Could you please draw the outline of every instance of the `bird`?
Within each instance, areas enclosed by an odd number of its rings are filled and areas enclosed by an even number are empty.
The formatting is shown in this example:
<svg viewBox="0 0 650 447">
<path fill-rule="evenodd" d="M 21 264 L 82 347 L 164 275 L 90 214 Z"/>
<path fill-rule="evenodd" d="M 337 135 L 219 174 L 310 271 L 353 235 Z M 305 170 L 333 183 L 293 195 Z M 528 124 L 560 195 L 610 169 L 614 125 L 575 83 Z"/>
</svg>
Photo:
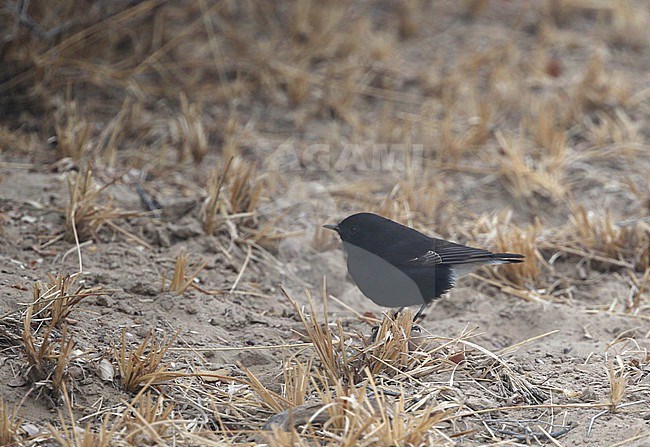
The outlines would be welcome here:
<svg viewBox="0 0 650 447">
<path fill-rule="evenodd" d="M 421 314 L 432 301 L 439 298 L 454 287 L 458 278 L 484 265 L 523 263 L 525 256 L 513 253 L 496 253 L 486 250 L 467 246 L 441 239 L 431 237 L 416 230 L 379 215 L 367 212 L 352 214 L 337 224 L 325 224 L 324 228 L 338 232 L 347 256 L 347 268 L 350 275 L 363 294 L 381 307 L 399 308 L 395 316 L 407 306 L 421 305 L 412 321 L 417 321 Z"/>
</svg>

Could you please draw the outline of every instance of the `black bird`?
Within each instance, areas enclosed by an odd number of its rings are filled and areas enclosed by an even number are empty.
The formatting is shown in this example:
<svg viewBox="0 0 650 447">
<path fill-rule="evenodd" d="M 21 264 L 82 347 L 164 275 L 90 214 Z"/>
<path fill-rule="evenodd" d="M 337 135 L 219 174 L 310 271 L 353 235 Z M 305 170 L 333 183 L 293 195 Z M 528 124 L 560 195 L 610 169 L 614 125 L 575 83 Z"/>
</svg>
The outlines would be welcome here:
<svg viewBox="0 0 650 447">
<path fill-rule="evenodd" d="M 413 229 L 378 215 L 370 213 L 358 213 L 348 217 L 338 224 L 328 224 L 323 227 L 336 231 L 339 235 L 347 253 L 347 269 L 362 293 L 378 305 L 386 307 L 399 307 L 399 313 L 404 307 L 418 304 L 422 306 L 414 317 L 414 322 L 429 304 L 453 287 L 458 277 L 471 272 L 482 265 L 518 263 L 523 262 L 524 256 L 520 254 L 504 253 L 496 253 L 430 237 Z"/>
</svg>

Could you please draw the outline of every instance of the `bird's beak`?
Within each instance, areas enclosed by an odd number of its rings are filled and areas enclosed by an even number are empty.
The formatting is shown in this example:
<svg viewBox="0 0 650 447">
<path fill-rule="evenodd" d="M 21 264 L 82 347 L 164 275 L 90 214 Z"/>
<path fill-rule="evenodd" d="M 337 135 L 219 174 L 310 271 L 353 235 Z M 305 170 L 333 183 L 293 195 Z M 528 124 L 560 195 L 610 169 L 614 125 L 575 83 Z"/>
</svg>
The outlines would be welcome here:
<svg viewBox="0 0 650 447">
<path fill-rule="evenodd" d="M 322 226 L 327 229 L 337 231 L 338 233 L 339 227 L 339 226 L 335 224 L 326 224 Z"/>
</svg>

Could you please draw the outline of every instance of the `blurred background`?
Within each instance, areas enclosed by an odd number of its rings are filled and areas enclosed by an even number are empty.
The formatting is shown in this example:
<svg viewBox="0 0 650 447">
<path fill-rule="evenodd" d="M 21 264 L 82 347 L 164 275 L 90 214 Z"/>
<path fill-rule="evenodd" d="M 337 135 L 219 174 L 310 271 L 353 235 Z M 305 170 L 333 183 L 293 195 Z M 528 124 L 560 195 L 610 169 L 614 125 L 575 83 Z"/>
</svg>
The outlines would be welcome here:
<svg viewBox="0 0 650 447">
<path fill-rule="evenodd" d="M 636 219 L 648 216 L 650 53 L 648 49 L 650 10 L 646 2 L 569 0 L 527 1 L 303 1 L 257 2 L 71 1 L 8 1 L 1 10 L 0 147 L 4 161 L 46 165 L 56 171 L 92 165 L 103 182 L 114 181 L 126 208 L 141 209 L 134 184 L 169 208 L 183 198 L 196 199 L 203 207 L 200 218 L 206 227 L 206 202 L 213 197 L 212 215 L 245 215 L 227 220 L 287 261 L 333 248 L 335 241 L 320 231 L 321 224 L 367 209 L 447 238 L 538 254 L 559 241 L 578 254 L 592 251 L 643 271 L 648 267 L 647 228 L 638 228 Z M 547 264 L 541 263 L 508 271 L 518 285 L 538 286 Z M 212 224 L 208 232 L 223 230 L 223 225 Z M 217 190 L 228 191 L 214 201 Z"/>
<path fill-rule="evenodd" d="M 526 254 L 527 263 L 480 271 L 440 302 L 427 325 L 454 334 L 473 323 L 488 333 L 486 345 L 498 349 L 544 331 L 567 330 L 545 346 L 568 363 L 567 351 L 586 365 L 593 349 L 606 354 L 616 340 L 635 340 L 637 351 L 627 351 L 612 378 L 638 372 L 628 401 L 647 399 L 648 389 L 640 386 L 648 359 L 639 353 L 650 335 L 650 4 L 644 0 L 403 0 L 199 1 L 129 0 L 6 0 L 0 8 L 0 234 L 9 282 L 34 281 L 53 271 L 89 271 L 87 282 L 115 289 L 116 326 L 104 328 L 109 339 L 119 332 L 118 324 L 148 325 L 160 311 L 176 325 L 192 325 L 187 343 L 285 343 L 295 322 L 280 285 L 304 303 L 303 290 L 319 290 L 326 275 L 334 313 L 354 328 L 362 325 L 359 315 L 380 316 L 382 311 L 361 295 L 347 275 L 338 239 L 321 227 L 358 211 L 372 211 L 436 236 L 483 248 Z M 606 384 L 603 353 L 584 380 Z M 249 353 L 242 363 L 264 367 L 280 358 Z M 550 362 L 545 368 L 533 365 L 544 381 L 561 376 Z M 26 300 L 15 287 L 2 300 L 10 307 Z M 233 361 L 229 354 L 218 354 L 216 364 Z M 166 293 L 192 298 L 165 302 Z M 89 327 L 86 341 L 95 339 L 97 327 Z M 113 306 L 99 303 L 92 309 L 99 313 Z M 256 340 L 246 328 L 256 324 Z"/>
</svg>

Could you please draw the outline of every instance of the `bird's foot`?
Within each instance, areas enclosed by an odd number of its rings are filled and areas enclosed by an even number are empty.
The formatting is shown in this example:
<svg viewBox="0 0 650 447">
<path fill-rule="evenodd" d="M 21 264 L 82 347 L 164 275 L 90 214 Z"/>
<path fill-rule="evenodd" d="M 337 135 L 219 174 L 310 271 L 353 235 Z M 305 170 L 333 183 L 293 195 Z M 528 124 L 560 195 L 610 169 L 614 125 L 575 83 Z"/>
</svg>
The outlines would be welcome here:
<svg viewBox="0 0 650 447">
<path fill-rule="evenodd" d="M 372 327 L 369 342 L 371 344 L 377 341 L 377 337 L 381 328 L 381 324 L 377 324 Z M 411 325 L 410 337 L 418 336 L 417 337 L 421 336 L 422 332 L 422 327 L 416 324 Z"/>
<path fill-rule="evenodd" d="M 376 324 L 378 325 L 374 325 L 371 330 L 371 334 L 369 340 L 369 344 L 373 344 L 376 341 L 379 330 L 381 326 L 380 324 Z"/>
</svg>

